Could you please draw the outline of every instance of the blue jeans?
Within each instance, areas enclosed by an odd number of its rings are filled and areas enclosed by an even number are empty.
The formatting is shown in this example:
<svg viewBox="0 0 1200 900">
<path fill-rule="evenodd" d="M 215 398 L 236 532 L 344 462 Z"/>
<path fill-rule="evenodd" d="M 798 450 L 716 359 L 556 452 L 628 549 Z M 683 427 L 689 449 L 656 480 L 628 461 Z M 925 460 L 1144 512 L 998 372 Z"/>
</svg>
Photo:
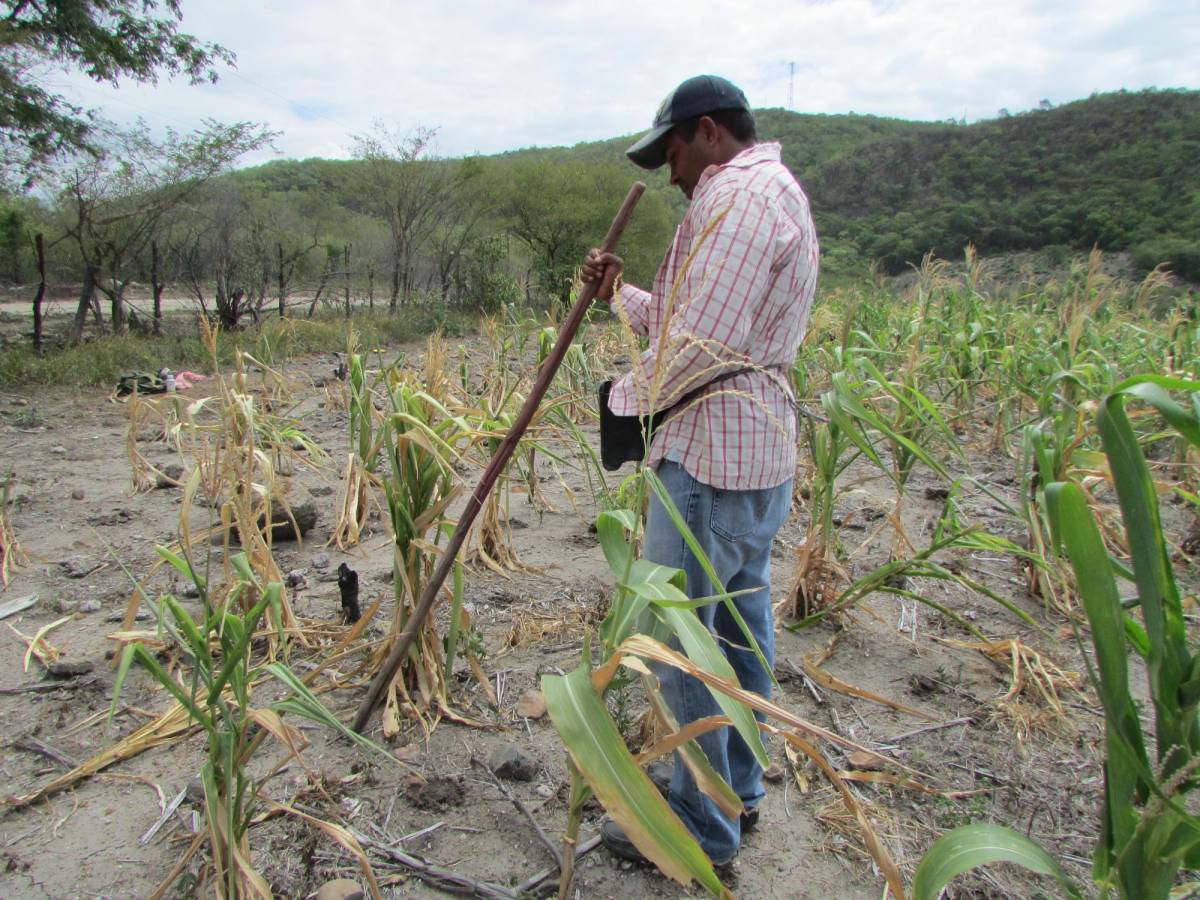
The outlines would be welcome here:
<svg viewBox="0 0 1200 900">
<path fill-rule="evenodd" d="M 733 600 L 769 664 L 774 665 L 774 628 L 769 585 L 770 552 L 773 539 L 790 512 L 792 482 L 764 490 L 722 490 L 700 483 L 675 461 L 663 460 L 657 474 L 728 591 L 758 588 Z M 731 860 L 740 846 L 740 822 L 725 816 L 711 799 L 701 793 L 677 753 L 669 799 L 672 807 L 716 864 Z M 744 739 L 728 726 L 703 735 L 697 740 L 713 766 L 739 796 L 748 810 L 763 799 L 762 770 Z M 711 583 L 660 504 L 652 495 L 646 528 L 644 557 L 653 562 L 685 570 L 688 595 L 695 599 L 716 593 L 717 588 Z M 721 645 L 743 688 L 770 698 L 772 682 L 722 602 L 699 607 L 696 612 Z M 722 712 L 704 683 L 669 666 L 655 666 L 665 699 L 681 725 Z"/>
</svg>

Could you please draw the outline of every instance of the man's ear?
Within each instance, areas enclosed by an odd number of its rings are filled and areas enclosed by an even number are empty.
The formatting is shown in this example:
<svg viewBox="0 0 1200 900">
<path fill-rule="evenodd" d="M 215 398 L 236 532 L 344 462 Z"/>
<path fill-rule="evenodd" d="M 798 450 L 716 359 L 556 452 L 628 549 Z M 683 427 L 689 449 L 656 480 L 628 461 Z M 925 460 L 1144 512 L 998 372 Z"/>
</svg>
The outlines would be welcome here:
<svg viewBox="0 0 1200 900">
<path fill-rule="evenodd" d="M 697 124 L 697 134 L 703 137 L 705 143 L 711 145 L 719 141 L 720 137 L 719 129 L 720 127 L 710 116 L 701 116 Z"/>
</svg>

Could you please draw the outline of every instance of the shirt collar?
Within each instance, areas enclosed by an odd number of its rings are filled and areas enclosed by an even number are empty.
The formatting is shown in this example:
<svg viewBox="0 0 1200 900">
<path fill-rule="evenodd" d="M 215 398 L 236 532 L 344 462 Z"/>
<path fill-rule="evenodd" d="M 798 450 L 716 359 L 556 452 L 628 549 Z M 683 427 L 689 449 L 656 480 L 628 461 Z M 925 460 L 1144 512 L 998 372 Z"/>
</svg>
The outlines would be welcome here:
<svg viewBox="0 0 1200 900">
<path fill-rule="evenodd" d="M 781 144 L 777 142 L 755 143 L 739 153 L 725 164 L 708 166 L 701 174 L 697 181 L 695 191 L 699 191 L 718 173 L 728 168 L 745 168 L 765 162 L 779 162 L 781 158 Z"/>
</svg>

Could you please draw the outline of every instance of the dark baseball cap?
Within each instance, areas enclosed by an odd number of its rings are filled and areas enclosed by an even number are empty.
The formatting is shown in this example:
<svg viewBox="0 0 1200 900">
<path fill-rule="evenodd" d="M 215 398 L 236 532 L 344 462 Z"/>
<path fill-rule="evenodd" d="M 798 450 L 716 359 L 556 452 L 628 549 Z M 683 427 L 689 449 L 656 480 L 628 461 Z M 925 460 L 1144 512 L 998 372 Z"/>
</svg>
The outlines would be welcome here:
<svg viewBox="0 0 1200 900">
<path fill-rule="evenodd" d="M 743 92 L 728 80 L 715 75 L 700 75 L 688 79 L 682 83 L 664 99 L 654 119 L 653 128 L 627 149 L 626 154 L 636 165 L 646 169 L 657 169 L 666 162 L 666 137 L 675 125 L 692 118 L 724 109 L 751 109 Z"/>
</svg>

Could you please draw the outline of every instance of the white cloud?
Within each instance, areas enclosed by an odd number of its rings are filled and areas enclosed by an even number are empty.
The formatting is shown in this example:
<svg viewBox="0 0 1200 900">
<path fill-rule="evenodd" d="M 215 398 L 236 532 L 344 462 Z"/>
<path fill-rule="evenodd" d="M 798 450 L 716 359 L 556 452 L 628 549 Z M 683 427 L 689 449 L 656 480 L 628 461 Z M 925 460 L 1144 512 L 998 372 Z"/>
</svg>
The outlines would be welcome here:
<svg viewBox="0 0 1200 900">
<path fill-rule="evenodd" d="M 788 95 L 789 63 L 795 61 L 794 109 L 804 112 L 855 112 L 922 119 L 991 117 L 1001 107 L 1026 110 L 1043 98 L 1059 103 L 1118 88 L 1200 87 L 1200 8 L 1164 0 L 1101 0 L 1091 3 L 1016 0 L 950 5 L 932 0 L 837 0 L 809 3 L 750 4 L 703 0 L 676 0 L 635 4 L 604 0 L 535 0 L 531 2 L 342 0 L 334 5 L 308 0 L 184 0 L 184 29 L 236 51 L 239 65 L 213 86 L 166 80 L 157 86 L 125 85 L 115 91 L 75 75 L 61 78 L 73 98 L 121 122 L 141 115 L 154 126 L 188 128 L 205 118 L 260 121 L 279 131 L 279 156 L 348 156 L 353 138 L 380 117 L 397 129 L 436 125 L 440 152 L 452 155 L 601 139 L 646 128 L 663 94 L 687 76 L 704 71 L 724 74 L 742 86 L 755 106 L 784 106 Z"/>
</svg>

